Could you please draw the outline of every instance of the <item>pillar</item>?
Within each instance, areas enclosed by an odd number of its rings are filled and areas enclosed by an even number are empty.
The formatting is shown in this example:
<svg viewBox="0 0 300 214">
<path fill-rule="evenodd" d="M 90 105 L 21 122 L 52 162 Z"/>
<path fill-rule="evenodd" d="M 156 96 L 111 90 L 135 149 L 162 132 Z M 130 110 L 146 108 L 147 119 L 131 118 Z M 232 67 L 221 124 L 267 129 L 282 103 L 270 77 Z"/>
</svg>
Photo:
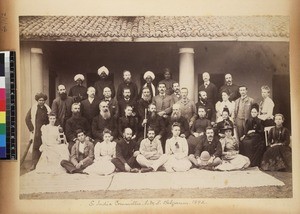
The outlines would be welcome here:
<svg viewBox="0 0 300 214">
<path fill-rule="evenodd" d="M 43 82 L 44 84 L 43 77 L 43 52 L 41 48 L 31 48 L 30 55 L 30 70 L 31 68 L 30 74 L 31 76 L 29 85 L 30 83 L 31 85 L 31 93 L 33 97 L 32 103 L 33 101 L 34 103 L 34 98 L 35 94 L 40 92 L 44 92 Z"/>
<path fill-rule="evenodd" d="M 188 96 L 189 99 L 194 100 L 195 88 L 194 84 L 195 80 L 194 67 L 194 49 L 192 48 L 180 48 L 179 51 L 179 81 L 180 87 L 184 87 L 188 88 L 189 93 Z"/>
</svg>

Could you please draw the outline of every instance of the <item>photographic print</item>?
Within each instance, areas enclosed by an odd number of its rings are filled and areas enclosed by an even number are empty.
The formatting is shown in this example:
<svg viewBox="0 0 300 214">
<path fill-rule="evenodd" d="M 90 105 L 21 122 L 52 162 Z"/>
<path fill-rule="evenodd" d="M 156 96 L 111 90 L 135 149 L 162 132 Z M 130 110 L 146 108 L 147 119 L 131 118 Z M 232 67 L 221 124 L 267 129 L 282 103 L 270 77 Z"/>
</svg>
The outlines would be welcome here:
<svg viewBox="0 0 300 214">
<path fill-rule="evenodd" d="M 289 16 L 19 16 L 20 68 L 20 78 L 27 83 L 22 86 L 20 132 L 20 199 L 132 199 L 163 198 L 167 199 L 202 198 L 292 198 L 292 146 L 290 89 Z M 176 203 L 170 200 L 154 203 Z"/>
</svg>

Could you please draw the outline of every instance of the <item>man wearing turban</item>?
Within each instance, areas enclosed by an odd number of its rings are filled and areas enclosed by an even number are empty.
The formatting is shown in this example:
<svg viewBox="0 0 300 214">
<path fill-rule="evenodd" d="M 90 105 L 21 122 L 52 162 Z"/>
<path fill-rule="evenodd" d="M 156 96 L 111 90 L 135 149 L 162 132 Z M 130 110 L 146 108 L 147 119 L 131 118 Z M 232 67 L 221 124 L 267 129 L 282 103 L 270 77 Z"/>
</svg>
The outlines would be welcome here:
<svg viewBox="0 0 300 214">
<path fill-rule="evenodd" d="M 96 96 L 101 100 L 105 99 L 104 98 L 103 94 L 103 90 L 105 87 L 109 87 L 111 90 L 112 94 L 112 98 L 114 98 L 115 94 L 115 90 L 113 80 L 112 82 L 109 78 L 109 70 L 104 66 L 103 66 L 98 69 L 98 74 L 100 78 L 96 83 L 95 81 L 94 87 L 96 90 Z"/>
<path fill-rule="evenodd" d="M 87 89 L 86 87 L 82 85 L 84 80 L 84 76 L 81 74 L 77 74 L 76 76 L 75 74 L 74 80 L 76 83 L 76 85 L 71 88 L 68 95 L 69 96 L 73 98 L 73 101 L 78 103 L 87 98 Z"/>
<path fill-rule="evenodd" d="M 49 123 L 48 119 L 48 115 L 51 111 L 50 107 L 44 102 L 47 100 L 47 95 L 46 95 L 42 93 L 38 93 L 35 95 L 35 99 L 37 102 L 37 104 L 33 105 L 29 110 L 26 116 L 25 121 L 28 128 L 31 133 L 31 139 L 33 139 L 32 161 L 32 166 L 31 164 L 30 170 L 34 170 L 38 162 L 41 155 L 41 151 L 40 153 L 39 148 L 40 147 L 42 143 L 41 134 L 41 127 Z"/>
<path fill-rule="evenodd" d="M 155 76 L 153 72 L 151 71 L 146 71 L 143 77 L 146 82 L 143 86 L 142 88 L 146 87 L 149 88 L 151 96 L 151 100 L 156 94 L 156 90 L 155 87 L 153 83 L 153 81 L 155 78 Z M 142 95 L 142 93 L 139 94 L 141 95 L 140 98 Z"/>
</svg>

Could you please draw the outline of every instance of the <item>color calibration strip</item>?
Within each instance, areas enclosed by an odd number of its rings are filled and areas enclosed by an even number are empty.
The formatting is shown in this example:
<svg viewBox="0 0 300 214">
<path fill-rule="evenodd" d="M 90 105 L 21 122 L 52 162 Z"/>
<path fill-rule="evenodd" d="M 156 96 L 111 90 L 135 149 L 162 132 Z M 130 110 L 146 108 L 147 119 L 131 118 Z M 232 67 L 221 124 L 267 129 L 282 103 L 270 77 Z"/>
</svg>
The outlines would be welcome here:
<svg viewBox="0 0 300 214">
<path fill-rule="evenodd" d="M 15 52 L 9 51 L 1 51 L 0 54 L 0 159 L 11 160 L 17 160 L 17 152 L 16 129 L 16 82 L 16 78 L 15 62 L 16 64 Z"/>
</svg>

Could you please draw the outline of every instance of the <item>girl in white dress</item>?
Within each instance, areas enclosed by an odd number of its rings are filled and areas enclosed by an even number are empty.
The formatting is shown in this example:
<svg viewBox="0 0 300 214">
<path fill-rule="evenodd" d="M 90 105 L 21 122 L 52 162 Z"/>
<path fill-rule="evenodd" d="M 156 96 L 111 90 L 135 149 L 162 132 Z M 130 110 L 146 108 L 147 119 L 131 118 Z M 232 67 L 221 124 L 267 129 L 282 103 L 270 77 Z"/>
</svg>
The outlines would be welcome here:
<svg viewBox="0 0 300 214">
<path fill-rule="evenodd" d="M 189 160 L 188 157 L 188 147 L 187 140 L 184 138 L 179 136 L 180 132 L 180 126 L 177 122 L 172 125 L 172 134 L 173 134 L 172 138 L 171 138 L 166 141 L 165 152 L 167 156 L 168 160 L 164 165 L 164 168 L 165 166 L 167 172 L 182 171 L 187 171 L 191 168 L 192 164 Z"/>
<path fill-rule="evenodd" d="M 218 101 L 215 106 L 216 110 L 216 123 L 217 123 L 223 120 L 222 115 L 222 111 L 223 113 L 224 108 L 227 108 L 229 112 L 229 117 L 231 121 L 233 121 L 234 115 L 235 104 L 232 100 L 232 102 L 229 101 L 229 95 L 227 91 L 223 91 L 222 94 L 222 101 Z"/>
<path fill-rule="evenodd" d="M 48 116 L 49 118 L 49 124 L 41 126 L 42 140 L 42 144 L 39 149 L 42 153 L 38 163 L 36 167 L 36 173 L 43 173 L 56 174 L 65 173 L 64 167 L 61 167 L 60 162 L 64 159 L 69 159 L 69 152 L 68 147 L 65 136 L 61 127 L 59 126 L 55 126 L 56 115 L 50 112 Z"/>
<path fill-rule="evenodd" d="M 95 156 L 94 163 L 85 169 L 84 172 L 90 174 L 107 175 L 113 173 L 115 170 L 115 166 L 111 161 L 111 159 L 116 157 L 116 142 L 111 140 L 113 139 L 112 138 L 111 131 L 107 129 L 104 129 L 103 134 L 103 142 L 97 142 L 97 143 L 94 148 L 94 154 Z"/>
</svg>

